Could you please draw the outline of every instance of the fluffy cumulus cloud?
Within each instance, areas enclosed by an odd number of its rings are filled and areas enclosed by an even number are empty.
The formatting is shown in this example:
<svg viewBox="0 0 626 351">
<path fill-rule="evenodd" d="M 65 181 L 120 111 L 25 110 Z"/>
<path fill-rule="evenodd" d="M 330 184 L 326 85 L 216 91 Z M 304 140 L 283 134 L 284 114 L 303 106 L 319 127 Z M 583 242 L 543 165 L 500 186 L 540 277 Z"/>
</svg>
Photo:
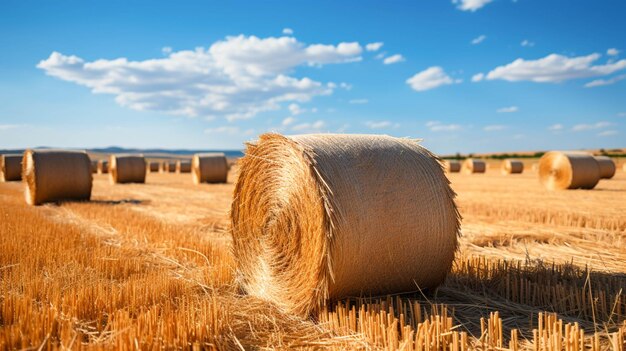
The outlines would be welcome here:
<svg viewBox="0 0 626 351">
<path fill-rule="evenodd" d="M 497 110 L 498 113 L 512 113 L 520 111 L 518 110 L 520 109 L 516 106 L 510 106 L 508 107 L 504 107 Z"/>
<path fill-rule="evenodd" d="M 610 62 L 603 64 L 594 64 L 602 55 L 595 53 L 587 56 L 571 57 L 556 54 L 552 54 L 540 59 L 534 60 L 530 60 L 518 59 L 506 65 L 497 67 L 486 74 L 478 73 L 471 80 L 478 81 L 485 79 L 490 80 L 495 80 L 499 79 L 513 82 L 520 81 L 529 81 L 543 83 L 556 83 L 568 80 L 608 75 L 626 68 L 626 59 L 615 62 Z"/>
<path fill-rule="evenodd" d="M 376 42 L 372 43 L 369 43 L 365 45 L 366 50 L 372 52 L 377 51 L 385 44 L 382 42 Z"/>
<path fill-rule="evenodd" d="M 288 35 L 293 35 L 294 33 L 293 29 L 289 28 L 284 28 L 282 31 L 283 34 Z"/>
<path fill-rule="evenodd" d="M 611 85 L 620 81 L 626 79 L 626 74 L 616 76 L 612 78 L 608 79 L 597 79 L 585 84 L 585 87 L 589 88 L 602 86 Z"/>
<path fill-rule="evenodd" d="M 452 0 L 452 3 L 457 5 L 457 8 L 464 11 L 469 11 L 473 12 L 483 7 L 493 1 L 494 0 Z"/>
<path fill-rule="evenodd" d="M 435 132 L 453 131 L 457 131 L 461 129 L 461 125 L 457 124 L 444 124 L 438 121 L 430 121 L 426 123 L 426 127 L 432 131 Z"/>
<path fill-rule="evenodd" d="M 109 60 L 101 59 L 89 62 L 79 57 L 53 52 L 50 57 L 40 62 L 37 66 L 51 76 L 90 88 L 95 93 L 113 94 L 120 105 L 137 110 L 158 111 L 176 115 L 197 116 L 223 116 L 230 120 L 250 118 L 261 112 L 279 109 L 285 104 L 308 102 L 316 96 L 331 94 L 338 84 L 319 82 L 306 77 L 298 78 L 288 75 L 299 66 L 319 66 L 360 61 L 363 49 L 357 42 L 343 42 L 336 45 L 315 44 L 307 45 L 289 36 L 262 38 L 240 35 L 215 42 L 208 48 L 171 52 L 164 58 L 133 61 L 123 58 Z M 347 85 L 339 84 L 343 89 L 348 89 Z"/>
<path fill-rule="evenodd" d="M 620 51 L 618 49 L 614 48 L 609 48 L 607 51 L 607 55 L 611 56 L 615 56 L 619 55 Z"/>
<path fill-rule="evenodd" d="M 436 88 L 444 85 L 448 85 L 462 82 L 459 80 L 455 80 L 446 74 L 442 67 L 434 66 L 416 74 L 407 80 L 406 83 L 412 87 L 415 90 L 420 92 Z"/>
<path fill-rule="evenodd" d="M 472 45 L 476 45 L 481 43 L 487 38 L 486 35 L 480 35 L 472 40 L 471 43 Z"/>
<path fill-rule="evenodd" d="M 384 64 L 387 65 L 401 62 L 405 61 L 405 59 L 402 55 L 398 54 L 396 54 L 385 58 L 383 61 Z"/>
</svg>

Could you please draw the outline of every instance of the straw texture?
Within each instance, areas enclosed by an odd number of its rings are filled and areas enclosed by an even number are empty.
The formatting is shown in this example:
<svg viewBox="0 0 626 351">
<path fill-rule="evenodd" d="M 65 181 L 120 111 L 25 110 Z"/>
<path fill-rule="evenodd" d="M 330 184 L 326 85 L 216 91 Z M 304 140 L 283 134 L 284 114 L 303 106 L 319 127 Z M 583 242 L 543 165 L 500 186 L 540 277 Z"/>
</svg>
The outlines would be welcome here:
<svg viewBox="0 0 626 351">
<path fill-rule="evenodd" d="M 191 161 L 181 160 L 180 160 L 176 162 L 176 172 L 179 173 L 190 173 L 191 171 Z"/>
<path fill-rule="evenodd" d="M 508 159 L 502 162 L 502 174 L 519 174 L 523 173 L 524 167 L 523 161 Z"/>
<path fill-rule="evenodd" d="M 462 173 L 468 174 L 477 173 L 485 173 L 486 169 L 486 165 L 485 161 L 476 159 L 467 159 L 463 162 L 462 167 Z"/>
<path fill-rule="evenodd" d="M 456 160 L 448 160 L 446 161 L 445 162 L 445 167 L 446 171 L 452 173 L 456 173 L 460 172 L 461 169 L 461 165 L 460 161 Z"/>
<path fill-rule="evenodd" d="M 26 184 L 25 191 L 26 202 L 31 205 L 39 205 L 43 203 L 64 200 L 90 200 L 92 185 L 92 177 L 91 162 L 89 156 L 84 152 L 57 150 L 27 150 L 24 154 L 22 163 L 23 167 L 23 177 Z"/>
<path fill-rule="evenodd" d="M 109 171 L 109 164 L 107 160 L 100 160 L 98 163 L 98 173 L 101 174 L 107 174 Z"/>
<path fill-rule="evenodd" d="M 142 155 L 110 155 L 109 168 L 110 180 L 112 184 L 127 183 L 145 183 L 147 167 L 145 159 Z"/>
<path fill-rule="evenodd" d="M 459 228 L 459 216 L 454 200 L 455 196 L 437 158 L 415 141 L 375 135 L 312 134 L 287 137 L 276 134 L 263 134 L 258 142 L 247 145 L 246 154 L 240 161 L 240 173 L 236 184 L 231 213 L 234 256 L 237 261 L 242 285 L 248 293 L 273 302 L 286 310 L 305 315 L 321 307 L 327 299 L 338 299 L 350 296 L 371 296 L 433 288 L 441 283 L 450 269 L 455 253 Z"/>
<path fill-rule="evenodd" d="M 20 181 L 22 178 L 22 160 L 23 156 L 20 154 L 7 154 L 3 155 L 0 155 L 0 181 Z"/>
<path fill-rule="evenodd" d="M 195 184 L 199 184 L 204 182 L 211 183 L 224 183 L 227 181 L 228 171 L 228 164 L 224 153 L 205 153 L 203 154 L 194 154 L 192 161 L 192 176 Z"/>
<path fill-rule="evenodd" d="M 542 156 L 539 162 L 539 175 L 540 181 L 546 188 L 551 190 L 562 189 L 590 189 L 594 188 L 600 179 L 600 168 L 597 161 L 592 155 L 583 153 L 551 151 Z"/>
<path fill-rule="evenodd" d="M 600 170 L 600 178 L 603 179 L 611 179 L 615 174 L 616 170 L 616 166 L 614 162 L 610 157 L 604 156 L 595 156 L 595 158 L 598 163 Z"/>
<path fill-rule="evenodd" d="M 160 168 L 160 163 L 154 161 L 149 163 L 149 170 L 151 173 L 155 173 L 159 172 Z"/>
</svg>

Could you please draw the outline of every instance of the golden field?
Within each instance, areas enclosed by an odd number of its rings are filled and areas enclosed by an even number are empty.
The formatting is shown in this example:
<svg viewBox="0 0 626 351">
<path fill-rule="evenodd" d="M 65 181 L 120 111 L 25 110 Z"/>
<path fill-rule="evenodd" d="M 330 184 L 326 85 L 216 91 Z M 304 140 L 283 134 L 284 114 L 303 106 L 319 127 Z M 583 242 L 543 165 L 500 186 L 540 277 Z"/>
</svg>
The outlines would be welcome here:
<svg viewBox="0 0 626 351">
<path fill-rule="evenodd" d="M 107 175 L 95 175 L 91 202 L 71 202 L 34 207 L 25 204 L 22 183 L 0 183 L 0 349 L 276 349 L 309 348 L 411 350 L 525 349 L 532 350 L 626 350 L 626 174 L 620 166 L 613 180 L 602 180 L 594 190 L 548 191 L 542 188 L 529 166 L 523 175 L 504 176 L 493 166 L 484 175 L 449 174 L 463 220 L 460 247 L 453 269 L 445 283 L 434 293 L 362 298 L 330 302 L 325 309 L 307 319 L 285 313 L 270 304 L 241 293 L 231 252 L 228 216 L 237 168 L 230 173 L 228 184 L 193 185 L 190 174 L 148 174 L 146 184 L 110 185 Z"/>
</svg>

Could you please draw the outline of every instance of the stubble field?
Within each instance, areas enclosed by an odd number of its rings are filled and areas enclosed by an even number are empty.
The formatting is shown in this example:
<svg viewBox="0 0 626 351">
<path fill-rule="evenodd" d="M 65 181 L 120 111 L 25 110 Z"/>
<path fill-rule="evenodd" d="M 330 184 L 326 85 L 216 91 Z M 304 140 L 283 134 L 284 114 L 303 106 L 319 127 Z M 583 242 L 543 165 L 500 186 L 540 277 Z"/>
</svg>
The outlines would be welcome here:
<svg viewBox="0 0 626 351">
<path fill-rule="evenodd" d="M 449 174 L 463 219 L 460 246 L 451 275 L 436 292 L 382 297 L 363 297 L 331 302 L 325 309 L 307 319 L 287 314 L 263 301 L 241 293 L 231 252 L 228 215 L 237 169 L 230 173 L 228 184 L 192 185 L 190 174 L 149 174 L 146 184 L 110 185 L 106 175 L 94 175 L 92 202 L 71 202 L 34 207 L 25 205 L 22 183 L 0 183 L 0 349 L 95 349 L 104 348 L 145 349 L 213 348 L 218 349 L 276 349 L 301 348 L 440 350 L 489 349 L 575 350 L 592 349 L 626 350 L 626 173 L 620 169 L 612 180 L 602 180 L 593 191 L 544 191 L 532 170 L 520 175 L 505 176 L 492 169 L 481 175 Z"/>
</svg>

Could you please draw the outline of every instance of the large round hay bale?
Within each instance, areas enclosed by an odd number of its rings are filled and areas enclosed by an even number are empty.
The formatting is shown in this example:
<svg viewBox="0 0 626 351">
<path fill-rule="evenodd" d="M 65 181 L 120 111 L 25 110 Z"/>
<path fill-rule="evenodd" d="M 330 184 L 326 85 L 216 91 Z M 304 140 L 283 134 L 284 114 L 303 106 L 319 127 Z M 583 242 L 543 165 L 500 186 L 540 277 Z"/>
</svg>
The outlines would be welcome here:
<svg viewBox="0 0 626 351">
<path fill-rule="evenodd" d="M 155 173 L 159 172 L 160 167 L 160 163 L 155 161 L 153 161 L 149 163 L 149 170 L 151 173 Z"/>
<path fill-rule="evenodd" d="M 0 156 L 0 181 L 6 182 L 7 181 L 20 181 L 22 178 L 22 161 L 23 155 L 19 154 L 5 154 Z"/>
<path fill-rule="evenodd" d="M 616 166 L 614 162 L 610 157 L 604 156 L 595 156 L 595 158 L 598 163 L 600 170 L 600 175 L 601 179 L 611 179 L 615 174 L 616 170 Z"/>
<path fill-rule="evenodd" d="M 211 183 L 224 183 L 227 181 L 228 171 L 228 165 L 226 157 L 224 153 L 206 153 L 202 154 L 195 154 L 192 159 L 192 176 L 195 184 L 199 184 L 204 182 Z"/>
<path fill-rule="evenodd" d="M 539 174 L 540 182 L 547 188 L 551 190 L 560 189 L 590 189 L 594 188 L 600 179 L 600 168 L 598 163 L 592 155 L 584 153 L 550 151 L 542 156 L 539 162 Z"/>
<path fill-rule="evenodd" d="M 90 200 L 92 185 L 92 174 L 90 158 L 85 152 L 57 150 L 28 150 L 24 153 L 23 162 L 23 177 L 26 183 L 25 192 L 26 202 L 31 205 L 39 205 L 43 203 L 64 200 Z"/>
<path fill-rule="evenodd" d="M 176 172 L 179 173 L 190 173 L 191 171 L 191 161 L 187 160 L 178 160 L 176 163 Z"/>
<path fill-rule="evenodd" d="M 306 315 L 321 306 L 326 299 L 339 299 L 350 296 L 367 296 L 414 291 L 437 287 L 449 272 L 454 257 L 459 229 L 459 216 L 454 200 L 455 195 L 436 157 L 415 141 L 378 135 L 344 135 L 322 134 L 285 137 L 277 134 L 263 134 L 258 142 L 248 144 L 245 156 L 239 161 L 240 173 L 236 184 L 231 211 L 233 247 L 243 287 L 248 293 L 269 300 L 290 311 Z"/>
<path fill-rule="evenodd" d="M 147 165 L 145 159 L 142 155 L 111 155 L 110 157 L 109 166 L 110 180 L 112 184 L 125 183 L 145 183 Z"/>
<path fill-rule="evenodd" d="M 456 160 L 446 160 L 444 164 L 447 172 L 454 173 L 460 172 L 461 168 L 461 164 L 460 161 Z"/>
<path fill-rule="evenodd" d="M 477 173 L 485 173 L 486 169 L 486 162 L 483 160 L 467 158 L 463 163 L 462 166 L 462 173 L 468 174 Z"/>
<path fill-rule="evenodd" d="M 519 160 L 507 159 L 502 162 L 502 174 L 519 174 L 523 173 L 524 167 L 524 166 L 523 162 Z"/>
<path fill-rule="evenodd" d="M 98 163 L 98 173 L 101 174 L 107 174 L 109 171 L 109 162 L 106 160 L 100 160 Z"/>
</svg>

